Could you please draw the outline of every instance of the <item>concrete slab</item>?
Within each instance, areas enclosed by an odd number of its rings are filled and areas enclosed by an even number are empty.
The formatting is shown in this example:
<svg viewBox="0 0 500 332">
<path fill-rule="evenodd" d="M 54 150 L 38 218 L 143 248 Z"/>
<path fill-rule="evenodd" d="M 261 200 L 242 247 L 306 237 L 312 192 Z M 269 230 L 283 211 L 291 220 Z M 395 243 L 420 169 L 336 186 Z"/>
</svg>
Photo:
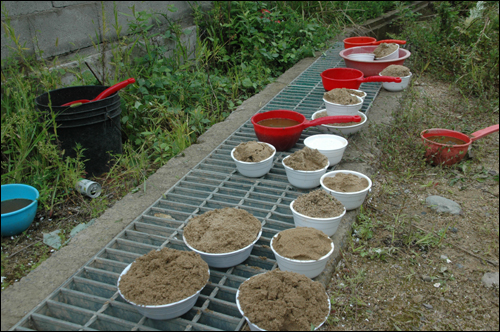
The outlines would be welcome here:
<svg viewBox="0 0 500 332">
<path fill-rule="evenodd" d="M 1 6 L 5 6 L 5 9 L 9 16 L 13 17 L 14 16 L 26 15 L 44 11 L 51 10 L 53 6 L 51 1 L 37 1 L 33 2 L 23 1 L 4 1 Z M 5 18 L 3 10 L 2 13 L 1 18 L 2 20 Z"/>
<path fill-rule="evenodd" d="M 31 30 L 32 30 L 27 20 L 17 17 L 11 18 L 9 23 L 10 27 L 14 33 L 16 38 L 18 38 L 19 45 L 29 50 L 30 53 L 34 53 L 35 48 L 33 43 Z M 4 24 L 2 24 L 0 28 L 2 38 L 1 49 L 1 57 L 2 61 L 6 60 L 9 54 L 17 54 L 16 51 L 17 47 L 14 41 L 10 38 L 6 37 L 6 33 Z M 9 36 L 10 34 L 13 32 L 9 32 Z"/>
<path fill-rule="evenodd" d="M 31 33 L 32 37 L 36 37 L 38 47 L 44 51 L 43 56 L 48 57 L 66 53 L 92 44 L 92 39 L 96 42 L 96 38 L 95 34 L 96 27 L 93 21 L 99 15 L 100 7 L 95 3 L 85 3 L 83 4 L 62 8 L 56 8 L 52 10 L 39 13 L 35 15 L 30 15 L 29 20 L 32 28 Z M 52 33 L 41 33 L 41 31 L 49 31 Z M 95 32 L 90 34 L 89 35 L 89 31 Z M 70 29 L 67 27 L 75 27 Z"/>
<path fill-rule="evenodd" d="M 230 115 L 224 122 L 214 125 L 180 156 L 172 159 L 147 180 L 145 186 L 140 184 L 138 192 L 125 196 L 96 220 L 95 224 L 78 233 L 67 246 L 55 253 L 27 276 L 2 292 L 1 312 L 2 318 L 1 329 L 6 330 L 13 326 L 90 260 L 131 222 L 156 201 L 165 192 L 176 183 L 246 121 L 314 62 L 317 58 L 305 58 L 258 94 L 247 100 Z M 370 175 L 375 172 L 363 159 L 367 153 L 376 153 L 375 148 L 367 140 L 363 132 L 353 138 L 348 148 L 349 157 L 336 169 L 353 169 Z M 382 104 L 375 102 L 368 114 L 370 122 L 390 121 L 392 111 L 397 111 L 399 104 L 396 100 L 402 94 L 386 92 L 382 89 L 376 101 L 383 100 Z M 346 215 L 345 220 L 333 238 L 336 245 L 341 249 L 351 232 L 352 224 L 356 220 L 357 211 L 351 211 Z M 339 250 L 335 250 L 334 256 L 328 267 L 318 278 L 325 286 L 329 283 L 330 277 L 341 254 Z"/>
</svg>

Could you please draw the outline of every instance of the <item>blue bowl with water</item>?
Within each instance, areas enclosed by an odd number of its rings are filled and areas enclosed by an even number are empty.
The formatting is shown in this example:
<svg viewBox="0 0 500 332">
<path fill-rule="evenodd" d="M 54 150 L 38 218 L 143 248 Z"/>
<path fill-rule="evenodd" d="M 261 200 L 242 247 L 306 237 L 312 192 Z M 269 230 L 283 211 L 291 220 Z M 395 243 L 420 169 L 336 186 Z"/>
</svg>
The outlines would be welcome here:
<svg viewBox="0 0 500 332">
<path fill-rule="evenodd" d="M 1 193 L 2 211 L 4 208 L 4 204 L 8 204 L 5 201 L 17 199 L 22 199 L 33 200 L 30 204 L 20 209 L 10 212 L 1 214 L 1 237 L 10 236 L 19 234 L 26 230 L 33 222 L 37 210 L 38 204 L 39 193 L 37 189 L 31 186 L 23 184 L 9 184 L 5 185 L 1 185 Z"/>
</svg>

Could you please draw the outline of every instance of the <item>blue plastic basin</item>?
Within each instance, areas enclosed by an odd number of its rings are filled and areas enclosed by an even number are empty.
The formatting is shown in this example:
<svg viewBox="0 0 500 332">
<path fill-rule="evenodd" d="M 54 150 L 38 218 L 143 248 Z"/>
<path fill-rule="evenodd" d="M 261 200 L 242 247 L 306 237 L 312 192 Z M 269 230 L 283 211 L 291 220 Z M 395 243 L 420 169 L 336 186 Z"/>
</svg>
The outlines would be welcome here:
<svg viewBox="0 0 500 332">
<path fill-rule="evenodd" d="M 8 184 L 6 185 L 1 185 L 1 201 L 23 198 L 33 200 L 31 204 L 21 209 L 9 213 L 1 214 L 1 236 L 10 236 L 19 234 L 26 230 L 33 222 L 37 210 L 39 194 L 38 190 L 31 186 L 23 184 Z"/>
</svg>

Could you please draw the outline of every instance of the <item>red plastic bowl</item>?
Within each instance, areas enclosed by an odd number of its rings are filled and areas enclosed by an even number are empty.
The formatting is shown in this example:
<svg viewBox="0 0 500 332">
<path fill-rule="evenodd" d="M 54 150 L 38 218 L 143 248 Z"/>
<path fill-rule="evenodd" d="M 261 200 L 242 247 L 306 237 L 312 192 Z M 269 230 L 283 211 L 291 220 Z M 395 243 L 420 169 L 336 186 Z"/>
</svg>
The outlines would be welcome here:
<svg viewBox="0 0 500 332">
<path fill-rule="evenodd" d="M 305 116 L 298 112 L 287 110 L 273 110 L 267 112 L 255 114 L 251 119 L 257 137 L 260 141 L 268 143 L 274 146 L 277 151 L 286 151 L 290 149 L 296 144 L 300 137 L 303 130 L 306 128 L 323 124 L 347 122 L 360 122 L 362 118 L 358 115 L 354 116 L 333 116 L 323 117 L 310 121 L 306 120 Z M 277 118 L 284 118 L 293 120 L 299 122 L 297 125 L 288 127 L 270 127 L 259 125 L 258 122 L 268 119 L 274 119 Z"/>
<path fill-rule="evenodd" d="M 362 53 L 372 53 L 379 46 L 360 46 L 358 47 L 354 47 L 342 50 L 339 54 L 345 61 L 346 67 L 351 68 L 357 69 L 363 72 L 364 76 L 374 76 L 378 75 L 381 71 L 390 65 L 403 65 L 405 60 L 412 54 L 406 49 L 399 48 L 399 59 L 385 60 L 363 61 L 349 59 L 349 54 Z"/>
<path fill-rule="evenodd" d="M 322 82 L 325 90 L 329 91 L 333 89 L 338 88 L 358 89 L 362 82 L 391 82 L 400 83 L 402 79 L 398 77 L 380 76 L 380 75 L 368 77 L 364 77 L 363 73 L 359 70 L 354 69 L 350 68 L 331 68 L 324 71 L 320 74 L 322 78 Z"/>
<path fill-rule="evenodd" d="M 421 132 L 421 137 L 426 150 L 425 156 L 427 160 L 435 164 L 452 165 L 459 162 L 464 158 L 471 143 L 476 140 L 499 130 L 499 125 L 497 124 L 472 133 L 470 137 L 460 132 L 452 130 L 436 128 L 425 130 Z M 456 145 L 450 145 L 438 143 L 431 140 L 428 138 L 436 136 L 445 136 L 455 138 L 464 141 L 466 144 Z"/>
</svg>

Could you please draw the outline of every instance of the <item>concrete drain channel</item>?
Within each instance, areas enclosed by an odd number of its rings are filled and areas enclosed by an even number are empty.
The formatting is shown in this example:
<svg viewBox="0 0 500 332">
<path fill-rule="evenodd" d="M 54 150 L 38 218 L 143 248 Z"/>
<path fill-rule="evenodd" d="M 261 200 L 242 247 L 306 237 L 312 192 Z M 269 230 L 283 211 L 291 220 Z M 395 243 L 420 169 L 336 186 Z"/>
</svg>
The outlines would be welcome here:
<svg viewBox="0 0 500 332">
<path fill-rule="evenodd" d="M 277 152 L 272 170 L 261 178 L 247 178 L 239 174 L 230 156 L 231 150 L 241 142 L 257 140 L 250 119 L 237 130 L 129 225 L 83 267 L 14 326 L 13 330 L 184 330 L 240 330 L 244 325 L 245 321 L 238 311 L 235 301 L 236 291 L 242 282 L 253 275 L 274 269 L 278 266 L 269 245 L 272 237 L 281 230 L 295 227 L 289 204 L 300 195 L 310 191 L 297 189 L 289 184 L 281 162 L 284 157 L 304 147 L 303 140 L 308 136 L 320 133 L 314 126 L 304 131 L 298 143 L 290 152 Z M 162 247 L 189 250 L 182 241 L 183 226 L 194 216 L 223 207 L 237 207 L 247 210 L 263 223 L 263 233 L 248 259 L 240 265 L 225 269 L 211 268 L 209 282 L 202 292 L 195 306 L 181 317 L 169 320 L 151 320 L 141 315 L 120 297 L 116 286 L 119 275 L 129 263 L 152 250 Z M 309 120 L 314 112 L 325 107 L 322 98 L 324 91 L 319 73 L 328 68 L 343 67 L 344 63 L 338 54 L 342 47 L 342 43 L 337 43 L 262 108 L 259 112 L 277 109 L 288 109 L 303 113 Z M 363 83 L 361 89 L 368 93 L 361 111 L 367 113 L 380 89 L 381 83 Z"/>
</svg>

